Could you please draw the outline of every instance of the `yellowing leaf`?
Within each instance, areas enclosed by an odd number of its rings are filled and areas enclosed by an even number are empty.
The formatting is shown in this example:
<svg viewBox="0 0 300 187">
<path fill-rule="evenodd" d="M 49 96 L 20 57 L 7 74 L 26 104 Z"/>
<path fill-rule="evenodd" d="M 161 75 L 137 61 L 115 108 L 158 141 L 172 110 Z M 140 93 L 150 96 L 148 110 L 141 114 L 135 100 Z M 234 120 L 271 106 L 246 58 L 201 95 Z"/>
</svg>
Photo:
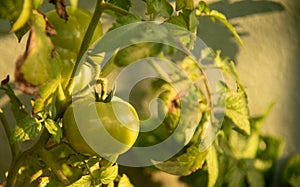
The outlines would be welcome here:
<svg viewBox="0 0 300 187">
<path fill-rule="evenodd" d="M 211 146 L 208 151 L 208 153 L 206 157 L 206 162 L 208 170 L 208 187 L 213 187 L 215 184 L 218 178 L 219 170 L 217 154 L 216 150 L 215 150 L 214 146 Z"/>
<path fill-rule="evenodd" d="M 188 148 L 187 149 L 186 153 L 183 154 L 177 157 L 167 161 L 160 163 L 159 163 L 154 166 L 161 170 L 171 174 L 184 176 L 189 175 L 197 170 L 202 167 L 203 164 L 207 155 L 207 151 L 201 152 L 200 153 L 199 149 L 197 145 L 193 145 Z"/>
<path fill-rule="evenodd" d="M 123 174 L 120 179 L 118 185 L 118 187 L 134 187 L 131 183 L 128 177 L 126 176 L 128 175 Z"/>
</svg>

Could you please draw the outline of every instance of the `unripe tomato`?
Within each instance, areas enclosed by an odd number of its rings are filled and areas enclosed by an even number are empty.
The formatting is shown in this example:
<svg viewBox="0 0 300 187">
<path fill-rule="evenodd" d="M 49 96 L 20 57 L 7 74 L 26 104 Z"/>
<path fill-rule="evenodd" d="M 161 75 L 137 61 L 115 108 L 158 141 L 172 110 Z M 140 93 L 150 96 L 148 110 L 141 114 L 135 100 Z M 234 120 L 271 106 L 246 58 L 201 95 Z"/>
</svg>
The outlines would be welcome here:
<svg viewBox="0 0 300 187">
<path fill-rule="evenodd" d="M 123 67 L 128 65 L 136 61 L 147 57 L 151 57 L 156 56 L 161 52 L 163 45 L 164 44 L 158 43 L 144 42 L 146 43 L 142 43 L 134 44 L 120 50 L 116 55 L 115 60 L 115 64 L 119 67 Z"/>
<path fill-rule="evenodd" d="M 62 78 L 61 82 L 64 89 L 65 88 L 70 78 L 75 62 L 78 53 L 84 36 L 87 30 L 90 21 L 92 17 L 91 13 L 83 9 L 78 8 L 74 10 L 71 9 L 71 7 L 67 7 L 66 9 L 69 15 L 69 18 L 67 22 L 58 16 L 55 10 L 49 11 L 46 15 L 49 21 L 57 32 L 55 36 L 51 36 L 51 39 L 54 45 L 56 50 L 59 54 L 62 61 L 62 73 L 61 71 Z M 91 44 L 95 41 L 102 36 L 102 27 L 101 22 L 99 22 L 94 32 L 91 42 Z"/>
<path fill-rule="evenodd" d="M 57 15 L 56 10 L 49 11 L 46 15 L 49 21 L 55 29 L 57 34 L 51 38 L 54 44 L 56 49 L 60 55 L 64 59 L 69 59 L 75 57 L 79 51 L 82 41 L 89 24 L 92 17 L 91 13 L 83 9 L 77 8 L 74 10 L 71 9 L 71 7 L 67 7 L 66 9 L 69 15 L 68 21 L 63 20 Z M 102 26 L 100 21 L 95 30 L 91 43 L 95 42 L 98 38 L 102 36 Z"/>
<path fill-rule="evenodd" d="M 96 102 L 91 98 L 83 98 L 76 101 L 68 107 L 63 116 L 63 123 L 66 135 L 67 138 L 75 150 L 83 154 L 106 156 L 115 156 L 126 152 L 135 142 L 138 136 L 139 130 L 139 118 L 134 108 L 128 103 L 116 97 L 114 97 L 111 102 L 107 103 L 101 102 Z"/>
</svg>

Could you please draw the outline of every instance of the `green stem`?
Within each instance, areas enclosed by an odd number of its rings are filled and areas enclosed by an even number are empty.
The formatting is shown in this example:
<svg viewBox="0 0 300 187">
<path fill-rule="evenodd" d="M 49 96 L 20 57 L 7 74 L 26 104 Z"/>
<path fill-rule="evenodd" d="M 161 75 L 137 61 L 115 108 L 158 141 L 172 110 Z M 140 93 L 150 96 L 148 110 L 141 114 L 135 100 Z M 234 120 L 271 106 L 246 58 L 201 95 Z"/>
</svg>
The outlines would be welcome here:
<svg viewBox="0 0 300 187">
<path fill-rule="evenodd" d="M 44 148 L 43 147 L 36 151 L 39 153 L 37 153 L 43 160 L 47 166 L 51 168 L 51 170 L 61 182 L 65 185 L 71 184 L 70 183 L 70 182 L 66 176 L 64 174 L 60 166 L 55 160 L 52 154 Z"/>
<path fill-rule="evenodd" d="M 76 76 L 77 70 L 78 69 L 79 69 L 82 64 L 80 63 L 81 61 L 81 59 L 88 48 L 93 35 L 100 18 L 102 14 L 104 9 L 103 8 L 104 3 L 103 0 L 97 0 L 95 10 L 93 15 L 86 32 L 81 45 L 72 73 L 70 79 L 66 88 L 66 95 L 68 99 L 69 99 L 72 93 L 72 86 L 74 83 L 74 77 Z"/>
<path fill-rule="evenodd" d="M 15 158 L 19 153 L 19 147 L 17 143 L 16 142 L 12 142 L 11 139 L 11 131 L 9 126 L 8 121 L 7 121 L 2 109 L 0 107 L 0 120 L 2 123 L 6 134 L 8 139 L 12 155 L 12 158 Z"/>
<path fill-rule="evenodd" d="M 40 149 L 39 148 L 44 146 L 44 145 L 47 141 L 49 137 L 48 131 L 44 130 L 39 139 L 31 148 L 25 151 L 20 153 L 19 155 L 14 158 L 13 158 L 8 174 L 6 181 L 6 186 L 8 187 L 14 187 L 17 179 L 18 172 L 23 163 L 26 158 L 27 157 L 32 154 L 36 151 Z"/>
</svg>

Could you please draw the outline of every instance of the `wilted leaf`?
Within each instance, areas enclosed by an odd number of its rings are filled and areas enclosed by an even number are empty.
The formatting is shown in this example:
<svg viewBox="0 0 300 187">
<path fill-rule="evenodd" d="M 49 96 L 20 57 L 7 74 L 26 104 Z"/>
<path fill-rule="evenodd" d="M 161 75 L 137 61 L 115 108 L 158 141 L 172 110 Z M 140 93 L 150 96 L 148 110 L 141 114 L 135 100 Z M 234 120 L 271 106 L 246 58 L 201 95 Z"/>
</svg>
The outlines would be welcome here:
<svg viewBox="0 0 300 187">
<path fill-rule="evenodd" d="M 66 10 L 66 4 L 65 0 L 49 0 L 49 2 L 55 5 L 56 11 L 59 16 L 66 21 L 68 20 L 68 14 Z"/>
<path fill-rule="evenodd" d="M 189 175 L 197 170 L 202 167 L 207 155 L 207 151 L 201 152 L 200 153 L 199 149 L 197 145 L 193 145 L 189 147 L 185 153 L 181 155 L 164 162 L 156 164 L 154 166 L 161 170 L 171 174 L 184 176 Z"/>
</svg>

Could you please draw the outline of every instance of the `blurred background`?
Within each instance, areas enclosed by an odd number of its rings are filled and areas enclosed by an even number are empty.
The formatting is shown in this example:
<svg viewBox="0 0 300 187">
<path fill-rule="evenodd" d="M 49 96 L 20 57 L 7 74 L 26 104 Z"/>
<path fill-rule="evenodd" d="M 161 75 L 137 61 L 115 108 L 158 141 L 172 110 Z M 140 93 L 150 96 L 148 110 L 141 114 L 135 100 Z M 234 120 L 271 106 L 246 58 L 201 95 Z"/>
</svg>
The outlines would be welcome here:
<svg viewBox="0 0 300 187">
<path fill-rule="evenodd" d="M 278 136 L 285 142 L 277 169 L 277 176 L 279 176 L 282 166 L 291 155 L 300 151 L 300 113 L 298 107 L 300 107 L 300 16 L 300 0 L 228 0 L 207 0 L 211 8 L 218 10 L 226 15 L 230 22 L 234 25 L 241 37 L 244 43 L 244 49 L 237 43 L 231 34 L 224 26 L 217 22 L 213 23 L 204 18 L 199 19 L 200 23 L 199 30 L 199 37 L 209 46 L 216 50 L 220 48 L 223 56 L 228 56 L 235 61 L 242 82 L 245 86 L 248 94 L 251 115 L 255 115 L 263 113 L 269 104 L 274 101 L 276 103 L 266 120 L 263 126 L 263 133 Z M 0 34 L 0 80 L 4 79 L 8 74 L 13 78 L 15 63 L 19 55 L 23 53 L 25 49 L 26 37 L 19 43 L 13 34 Z M 0 181 L 4 180 L 4 173 L 10 161 L 10 153 L 7 139 L 4 133 L 2 125 L 0 125 Z M 8 99 L 0 90 L 0 107 L 4 108 L 6 114 L 12 125 L 13 123 L 12 115 L 9 111 Z M 167 176 L 169 180 L 162 182 L 156 182 L 159 184 L 172 185 L 176 178 L 165 174 L 159 174 L 151 177 L 155 181 L 159 181 Z M 83 3 L 79 0 L 79 6 L 90 9 L 94 6 L 94 1 L 89 1 L 89 3 Z M 274 186 L 280 186 L 279 177 L 274 177 Z M 42 7 L 45 11 L 50 7 Z M 22 96 L 23 100 L 27 100 L 26 96 Z M 139 5 L 133 8 L 139 10 Z"/>
</svg>

